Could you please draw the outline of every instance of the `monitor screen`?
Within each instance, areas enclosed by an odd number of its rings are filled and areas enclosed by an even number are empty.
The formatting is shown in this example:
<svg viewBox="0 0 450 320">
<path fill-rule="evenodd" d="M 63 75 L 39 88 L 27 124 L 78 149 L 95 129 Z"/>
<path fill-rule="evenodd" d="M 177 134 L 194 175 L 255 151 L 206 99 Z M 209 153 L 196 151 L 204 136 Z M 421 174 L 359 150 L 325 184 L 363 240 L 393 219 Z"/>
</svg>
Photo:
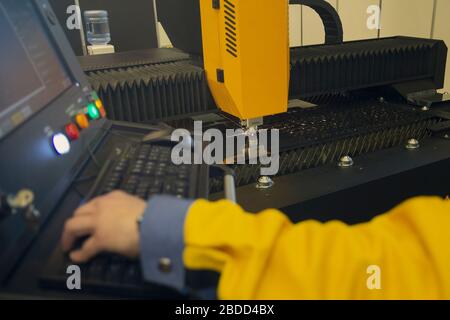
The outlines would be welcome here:
<svg viewBox="0 0 450 320">
<path fill-rule="evenodd" d="M 62 63 L 52 42 L 48 31 L 37 12 L 32 1 L 0 0 L 0 135 L 0 140 L 29 118 L 47 105 L 73 84 L 71 77 Z"/>
</svg>

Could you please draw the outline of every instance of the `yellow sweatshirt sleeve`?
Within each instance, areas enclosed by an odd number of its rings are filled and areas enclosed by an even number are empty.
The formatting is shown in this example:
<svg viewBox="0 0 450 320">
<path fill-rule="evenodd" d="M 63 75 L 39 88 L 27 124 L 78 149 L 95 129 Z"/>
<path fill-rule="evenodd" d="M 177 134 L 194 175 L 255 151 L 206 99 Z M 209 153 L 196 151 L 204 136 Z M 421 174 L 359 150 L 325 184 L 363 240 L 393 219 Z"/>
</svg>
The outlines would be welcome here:
<svg viewBox="0 0 450 320">
<path fill-rule="evenodd" d="M 194 203 L 188 213 L 185 228 L 185 239 L 184 262 L 187 268 L 194 270 L 213 270 L 221 273 L 218 295 L 222 299 L 450 299 L 450 202 L 436 198 L 418 198 L 406 202 L 384 215 L 378 217 L 369 223 L 351 226 L 338 222 L 321 223 L 309 221 L 293 225 L 280 211 L 268 210 L 256 215 L 244 212 L 240 207 L 227 201 L 213 203 L 201 200 Z"/>
</svg>

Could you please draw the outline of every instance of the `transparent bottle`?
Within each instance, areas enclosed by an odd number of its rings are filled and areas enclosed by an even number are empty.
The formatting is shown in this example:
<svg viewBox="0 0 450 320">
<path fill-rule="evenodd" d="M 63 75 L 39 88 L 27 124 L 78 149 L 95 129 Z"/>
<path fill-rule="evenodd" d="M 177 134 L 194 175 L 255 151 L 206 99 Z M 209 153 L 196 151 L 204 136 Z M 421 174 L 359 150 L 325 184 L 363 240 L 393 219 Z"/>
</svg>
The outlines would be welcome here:
<svg viewBox="0 0 450 320">
<path fill-rule="evenodd" d="M 92 11 L 85 11 L 84 15 L 86 26 L 87 41 L 93 46 L 98 45 L 107 45 L 111 40 L 110 28 L 109 25 L 108 12 L 103 10 L 94 10 Z"/>
</svg>

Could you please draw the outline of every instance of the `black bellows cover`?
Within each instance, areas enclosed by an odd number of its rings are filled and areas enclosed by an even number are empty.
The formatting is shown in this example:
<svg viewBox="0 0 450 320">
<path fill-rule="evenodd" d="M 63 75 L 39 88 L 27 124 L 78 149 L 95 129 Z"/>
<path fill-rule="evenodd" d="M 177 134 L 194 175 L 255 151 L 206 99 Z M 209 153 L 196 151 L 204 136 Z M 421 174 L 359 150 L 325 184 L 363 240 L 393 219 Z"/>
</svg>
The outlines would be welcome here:
<svg viewBox="0 0 450 320">
<path fill-rule="evenodd" d="M 186 115 L 206 112 L 210 110 L 217 110 L 209 91 L 205 73 L 203 69 L 192 64 L 188 61 L 177 61 L 167 63 L 144 65 L 122 68 L 87 72 L 88 79 L 92 86 L 97 91 L 105 106 L 109 119 L 114 120 L 138 122 L 148 122 L 171 118 L 181 115 Z"/>
<path fill-rule="evenodd" d="M 400 37 L 378 39 L 349 42 L 333 45 L 324 45 L 301 47 L 291 49 L 291 71 L 290 98 L 304 98 L 371 87 L 382 86 L 420 80 L 431 80 L 437 90 L 442 88 L 444 83 L 447 48 L 443 41 L 417 38 Z"/>
<path fill-rule="evenodd" d="M 319 104 L 327 103 L 327 97 L 353 90 L 410 83 L 416 81 L 425 81 L 437 89 L 442 88 L 444 83 L 447 48 L 443 41 L 426 39 L 403 37 L 364 40 L 332 45 L 322 45 L 291 48 L 290 99 L 299 98 Z M 140 122 L 169 119 L 173 117 L 217 110 L 208 87 L 205 73 L 201 66 L 201 61 L 194 61 L 187 55 L 175 49 L 152 49 L 144 51 L 95 57 L 85 57 L 80 60 L 89 80 L 104 102 L 110 119 L 117 120 Z"/>
</svg>

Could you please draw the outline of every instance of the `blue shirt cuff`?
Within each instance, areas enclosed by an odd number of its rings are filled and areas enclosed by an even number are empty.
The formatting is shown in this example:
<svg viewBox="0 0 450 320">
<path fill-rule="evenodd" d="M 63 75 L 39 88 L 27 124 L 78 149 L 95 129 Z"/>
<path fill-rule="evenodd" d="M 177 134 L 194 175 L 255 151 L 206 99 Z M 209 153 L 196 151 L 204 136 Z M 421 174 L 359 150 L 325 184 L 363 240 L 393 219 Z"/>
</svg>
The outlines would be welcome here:
<svg viewBox="0 0 450 320">
<path fill-rule="evenodd" d="M 185 289 L 185 269 L 183 260 L 184 242 L 184 226 L 187 214 L 194 200 L 179 199 L 169 196 L 154 196 L 148 203 L 147 209 L 144 214 L 140 229 L 140 240 L 141 262 L 144 279 L 146 281 L 170 287 L 182 291 Z"/>
</svg>

